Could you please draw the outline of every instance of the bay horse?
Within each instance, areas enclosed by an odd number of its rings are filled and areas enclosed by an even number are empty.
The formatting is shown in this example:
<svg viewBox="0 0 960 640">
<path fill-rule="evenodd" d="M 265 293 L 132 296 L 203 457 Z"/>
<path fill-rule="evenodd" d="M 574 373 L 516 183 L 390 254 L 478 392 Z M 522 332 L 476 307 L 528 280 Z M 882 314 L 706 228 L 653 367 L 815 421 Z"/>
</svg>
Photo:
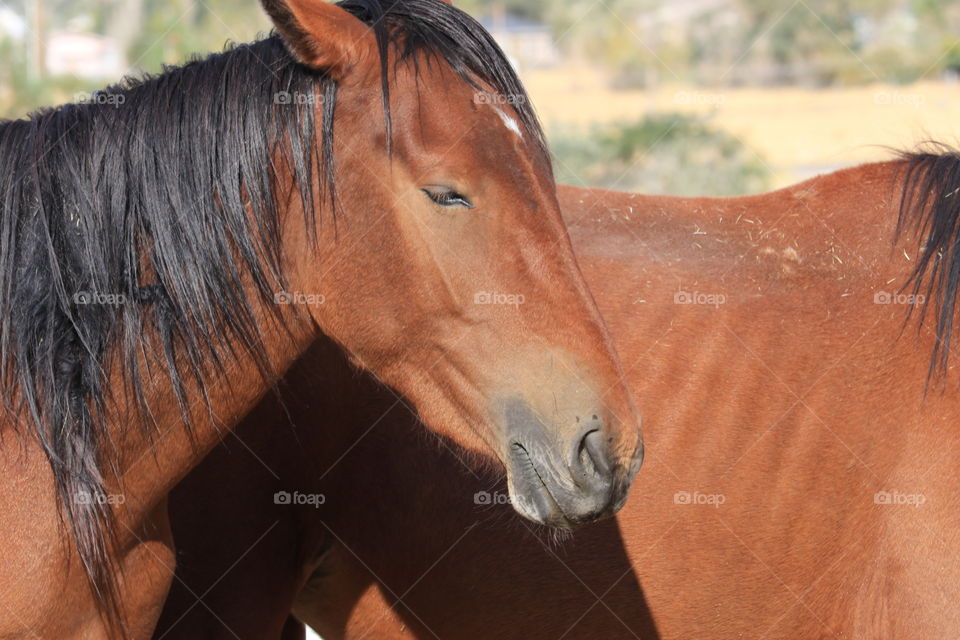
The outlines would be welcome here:
<svg viewBox="0 0 960 640">
<path fill-rule="evenodd" d="M 165 502 L 169 490 L 245 416 L 318 336 L 334 341 L 352 361 L 407 397 L 425 423 L 467 450 L 504 463 L 517 510 L 535 522 L 562 528 L 604 517 L 619 508 L 641 460 L 639 421 L 610 339 L 579 271 L 561 220 L 543 134 L 515 73 L 490 36 L 469 17 L 439 0 L 350 0 L 337 6 L 316 0 L 263 0 L 277 35 L 101 92 L 82 104 L 66 105 L 0 124 L 0 348 L 3 371 L 2 488 L 0 492 L 0 638 L 150 638 L 172 577 L 174 559 Z"/>
<path fill-rule="evenodd" d="M 309 354 L 287 378 L 286 416 L 271 399 L 239 426 L 257 453 L 221 447 L 173 492 L 170 511 L 178 544 L 178 576 L 156 638 L 296 638 L 301 632 L 289 609 L 326 639 L 639 638 L 943 638 L 960 636 L 960 473 L 960 407 L 955 360 L 947 360 L 960 254 L 960 154 L 931 152 L 828 174 L 771 194 L 724 199 L 657 197 L 560 187 L 560 201 L 578 259 L 615 340 L 633 393 L 644 408 L 647 465 L 618 517 L 579 530 L 559 543 L 510 513 L 495 477 L 476 469 L 446 440 L 427 457 L 415 416 L 366 376 L 354 380 L 322 349 Z M 324 503 L 294 507 L 273 505 L 274 490 L 323 495 Z M 358 443 L 354 423 L 370 430 Z M 319 385 L 332 390 L 312 399 Z"/>
</svg>

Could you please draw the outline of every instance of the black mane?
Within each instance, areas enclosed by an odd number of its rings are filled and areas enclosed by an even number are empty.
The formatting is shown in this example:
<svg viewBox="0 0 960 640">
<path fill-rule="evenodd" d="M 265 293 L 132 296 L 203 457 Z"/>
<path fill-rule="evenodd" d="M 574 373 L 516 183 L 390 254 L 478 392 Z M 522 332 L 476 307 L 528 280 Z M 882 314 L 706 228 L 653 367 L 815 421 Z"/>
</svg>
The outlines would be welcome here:
<svg viewBox="0 0 960 640">
<path fill-rule="evenodd" d="M 138 368 L 143 333 L 150 328 L 165 349 L 166 369 L 186 419 L 189 404 L 184 380 L 204 381 L 215 367 L 223 371 L 222 347 L 231 337 L 265 362 L 260 334 L 244 292 L 241 273 L 251 273 L 262 298 L 276 289 L 278 236 L 271 150 L 282 150 L 297 169 L 299 183 L 309 185 L 315 118 L 308 107 L 274 105 L 273 95 L 282 90 L 312 92 L 323 79 L 297 67 L 276 37 L 230 50 L 141 81 L 127 81 L 98 93 L 88 102 L 44 110 L 0 127 L 0 361 L 3 367 L 2 390 L 7 409 L 29 420 L 49 459 L 62 509 L 98 598 L 107 603 L 115 601 L 113 570 L 104 532 L 110 531 L 111 512 L 103 500 L 102 456 L 107 435 L 104 412 L 110 397 L 128 391 L 141 405 L 134 428 L 169 430 L 171 424 L 152 425 Z M 105 372 L 119 365 L 126 379 L 110 381 Z M 279 147 L 284 133 L 303 143 L 298 147 Z"/>
<path fill-rule="evenodd" d="M 229 369 L 227 344 L 241 345 L 267 373 L 263 339 L 241 279 L 252 276 L 258 298 L 270 304 L 281 282 L 275 160 L 292 168 L 309 223 L 315 221 L 314 196 L 334 197 L 333 129 L 337 86 L 328 76 L 296 63 L 276 35 L 140 80 L 128 80 L 94 95 L 90 101 L 39 111 L 28 118 L 0 123 L 0 391 L 6 410 L 17 413 L 42 444 L 52 468 L 61 507 L 94 590 L 107 615 L 117 623 L 115 580 L 108 541 L 112 525 L 110 509 L 95 498 L 105 492 L 101 467 L 106 441 L 105 411 L 111 397 L 123 390 L 140 403 L 131 428 L 157 429 L 148 409 L 138 369 L 145 331 L 156 336 L 164 350 L 165 368 L 186 420 L 189 402 L 184 381 L 196 382 L 205 397 L 205 380 Z M 473 86 L 488 85 L 501 94 L 524 97 L 515 104 L 523 124 L 544 152 L 543 134 L 516 74 L 491 37 L 471 17 L 437 0 L 346 0 L 340 6 L 372 26 L 380 44 L 385 110 L 390 123 L 387 54 L 393 48 L 402 60 L 421 54 L 445 61 Z M 320 123 L 309 100 L 277 100 L 279 95 L 324 97 Z M 123 382 L 107 378 L 110 367 L 124 371 Z"/>
<path fill-rule="evenodd" d="M 932 143 L 928 149 L 918 152 L 900 154 L 905 166 L 897 230 L 898 237 L 909 228 L 920 240 L 920 252 L 905 288 L 923 297 L 920 307 L 920 323 L 922 324 L 928 312 L 932 309 L 935 323 L 935 341 L 928 372 L 928 383 L 935 378 L 943 379 L 947 373 L 960 284 L 960 152 L 938 143 Z"/>
</svg>

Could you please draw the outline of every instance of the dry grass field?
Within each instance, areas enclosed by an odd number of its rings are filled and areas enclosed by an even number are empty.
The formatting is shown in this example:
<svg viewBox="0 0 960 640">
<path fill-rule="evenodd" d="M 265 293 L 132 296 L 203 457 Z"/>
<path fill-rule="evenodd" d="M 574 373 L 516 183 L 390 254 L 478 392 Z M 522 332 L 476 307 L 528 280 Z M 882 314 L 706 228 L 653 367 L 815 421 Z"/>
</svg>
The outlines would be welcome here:
<svg viewBox="0 0 960 640">
<path fill-rule="evenodd" d="M 920 141 L 932 139 L 960 145 L 960 85 L 930 82 L 906 86 L 875 85 L 849 88 L 819 89 L 796 88 L 712 90 L 703 88 L 664 85 L 653 91 L 612 91 L 605 76 L 584 67 L 528 73 L 524 78 L 533 100 L 549 129 L 567 126 L 588 127 L 591 123 L 634 120 L 655 111 L 679 111 L 707 116 L 711 123 L 732 133 L 761 154 L 772 170 L 774 186 L 779 187 L 816 174 L 851 164 L 890 157 L 887 147 L 912 148 Z"/>
</svg>

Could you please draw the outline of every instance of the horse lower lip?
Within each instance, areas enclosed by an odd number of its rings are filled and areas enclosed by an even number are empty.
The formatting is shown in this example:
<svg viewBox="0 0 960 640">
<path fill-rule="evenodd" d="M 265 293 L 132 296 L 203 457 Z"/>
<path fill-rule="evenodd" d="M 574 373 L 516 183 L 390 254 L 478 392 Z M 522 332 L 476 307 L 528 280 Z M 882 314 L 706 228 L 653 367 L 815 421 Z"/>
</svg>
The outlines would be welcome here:
<svg viewBox="0 0 960 640">
<path fill-rule="evenodd" d="M 555 527 L 571 528 L 575 525 L 559 505 L 540 475 L 528 451 L 518 443 L 514 443 L 511 447 L 513 456 L 520 462 L 520 468 L 529 490 L 533 490 L 543 494 L 552 508 L 550 514 L 543 514 L 535 512 L 541 524 L 548 524 Z"/>
<path fill-rule="evenodd" d="M 555 499 L 547 486 L 540 480 L 538 475 L 538 482 L 534 486 L 536 491 L 542 492 L 546 497 L 553 509 L 550 514 L 537 514 L 541 524 L 547 525 L 558 528 L 573 528 L 575 524 L 564 512 Z"/>
</svg>

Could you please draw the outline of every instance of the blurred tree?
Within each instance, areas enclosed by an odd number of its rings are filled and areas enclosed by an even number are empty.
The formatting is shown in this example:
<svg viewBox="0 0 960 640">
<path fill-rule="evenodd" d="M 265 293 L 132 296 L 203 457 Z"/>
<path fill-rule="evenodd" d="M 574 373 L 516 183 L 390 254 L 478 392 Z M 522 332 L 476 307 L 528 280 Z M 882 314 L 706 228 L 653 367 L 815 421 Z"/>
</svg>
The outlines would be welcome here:
<svg viewBox="0 0 960 640">
<path fill-rule="evenodd" d="M 766 55 L 778 66 L 780 80 L 784 82 L 811 81 L 821 84 L 886 81 L 905 82 L 913 80 L 931 68 L 943 53 L 943 47 L 937 45 L 960 26 L 960 3 L 955 0 L 809 0 L 793 6 L 786 2 L 772 4 L 766 0 L 741 0 L 751 25 L 744 38 L 749 44 L 762 35 L 766 46 L 757 46 L 752 53 L 754 58 Z"/>
<path fill-rule="evenodd" d="M 257 2 L 239 4 L 234 0 L 208 0 L 204 3 L 197 3 L 192 0 L 136 0 L 142 4 L 141 28 L 131 31 L 137 34 L 129 49 L 131 62 L 137 68 L 152 72 L 159 71 L 163 65 L 181 62 L 195 54 L 221 50 L 228 41 L 244 42 L 254 40 L 258 33 L 267 31 L 270 25 Z"/>
<path fill-rule="evenodd" d="M 655 8 L 660 4 L 659 0 L 525 0 L 468 0 L 455 2 L 458 7 L 477 17 L 485 17 L 491 14 L 495 5 L 510 13 L 550 25 L 560 47 L 570 53 L 580 55 L 610 68 L 623 77 L 625 84 L 646 85 L 663 65 L 663 56 L 656 55 L 657 41 L 653 37 L 647 42 L 641 41 L 637 22 L 638 16 Z"/>
<path fill-rule="evenodd" d="M 475 17 L 481 17 L 491 12 L 493 5 L 498 4 L 506 11 L 532 20 L 543 21 L 546 16 L 546 11 L 553 0 L 546 0 L 542 2 L 535 0 L 501 0 L 497 2 L 489 0 L 465 0 L 454 2 L 457 7 Z"/>
</svg>

